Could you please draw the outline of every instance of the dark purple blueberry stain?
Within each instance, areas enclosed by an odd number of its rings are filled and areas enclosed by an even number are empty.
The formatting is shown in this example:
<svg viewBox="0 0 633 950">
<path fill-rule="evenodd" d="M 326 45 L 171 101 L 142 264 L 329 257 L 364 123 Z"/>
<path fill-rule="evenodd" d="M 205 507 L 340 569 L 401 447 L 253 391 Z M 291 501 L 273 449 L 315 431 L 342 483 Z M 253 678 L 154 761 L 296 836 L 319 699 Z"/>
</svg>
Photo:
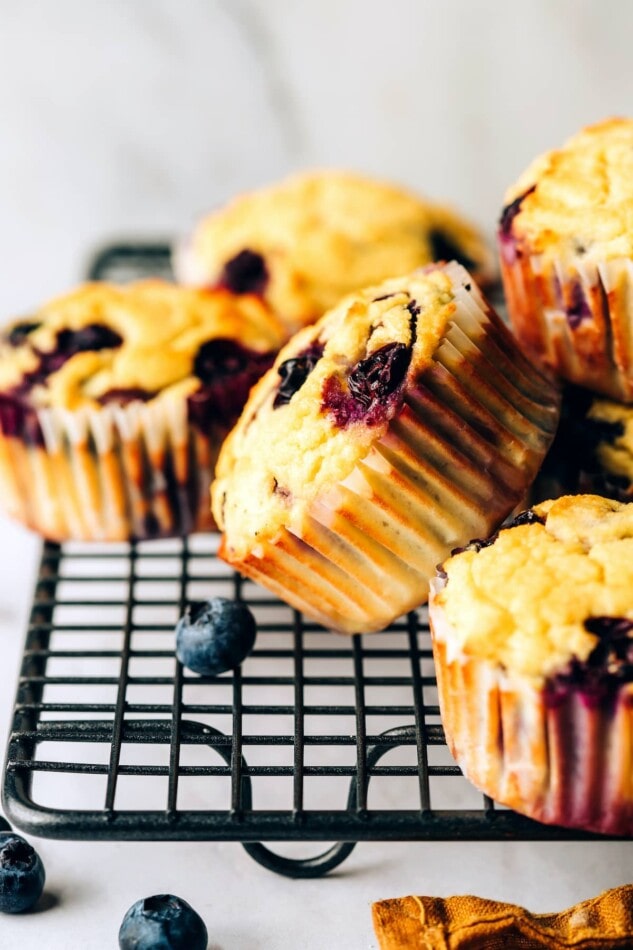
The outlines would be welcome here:
<svg viewBox="0 0 633 950">
<path fill-rule="evenodd" d="M 9 393 L 0 393 L 0 430 L 4 436 L 20 438 L 26 445 L 44 446 L 44 437 L 35 410 L 18 397 Z"/>
<path fill-rule="evenodd" d="M 395 293 L 388 293 L 381 296 L 374 298 L 373 302 L 380 302 L 391 298 L 395 296 Z"/>
<path fill-rule="evenodd" d="M 511 237 L 513 221 L 520 212 L 523 200 L 535 191 L 537 185 L 534 185 L 503 208 L 499 222 L 499 232 L 502 237 L 507 238 Z"/>
<path fill-rule="evenodd" d="M 68 360 L 79 352 L 94 351 L 119 347 L 124 342 L 118 334 L 106 326 L 99 324 L 92 324 L 75 331 L 66 329 L 57 334 L 55 347 L 50 351 L 33 350 L 39 358 L 39 364 L 35 370 L 25 374 L 20 384 L 0 395 L 0 427 L 4 435 L 19 437 L 27 444 L 38 445 L 45 444 L 35 409 L 29 403 L 29 396 L 33 386 L 45 384 L 49 376 L 59 370 Z"/>
<path fill-rule="evenodd" d="M 55 347 L 49 351 L 34 350 L 40 360 L 38 368 L 32 372 L 25 375 L 22 386 L 30 388 L 35 385 L 43 384 L 49 376 L 58 371 L 67 361 L 80 352 L 93 352 L 120 347 L 123 342 L 122 337 L 110 328 L 100 324 L 92 324 L 75 331 L 68 329 L 61 330 L 57 335 Z"/>
<path fill-rule="evenodd" d="M 249 249 L 245 249 L 226 262 L 217 286 L 225 288 L 236 294 L 262 294 L 265 289 L 269 276 L 264 258 L 259 254 Z"/>
<path fill-rule="evenodd" d="M 569 326 L 574 330 L 578 328 L 583 321 L 591 317 L 591 310 L 582 287 L 578 282 L 572 284 L 571 293 L 571 298 L 565 309 Z"/>
<path fill-rule="evenodd" d="M 365 359 L 359 362 L 349 375 L 348 380 L 349 390 L 354 400 L 367 410 L 378 400 L 384 399 L 391 395 L 401 384 L 406 374 L 411 355 L 411 348 L 401 343 L 391 343 L 385 345 Z"/>
<path fill-rule="evenodd" d="M 539 515 L 532 509 L 528 509 L 522 512 L 521 512 L 509 523 L 501 527 L 501 531 L 525 525 L 538 524 L 545 525 L 545 519 Z"/>
<path fill-rule="evenodd" d="M 573 693 L 578 693 L 587 706 L 594 706 L 613 698 L 621 684 L 633 681 L 633 621 L 623 617 L 600 616 L 587 619 L 584 624 L 587 631 L 599 637 L 599 641 L 584 662 L 574 657 L 565 668 L 547 680 L 545 696 L 547 704 L 552 707 L 560 705 Z"/>
<path fill-rule="evenodd" d="M 434 229 L 429 233 L 429 238 L 433 260 L 449 262 L 455 260 L 468 270 L 476 268 L 476 261 L 471 257 L 443 231 Z"/>
<path fill-rule="evenodd" d="M 277 371 L 280 377 L 279 387 L 273 402 L 273 410 L 289 403 L 292 397 L 303 385 L 316 366 L 323 354 L 324 346 L 320 341 L 316 341 L 295 357 L 289 359 L 280 364 Z"/>
<path fill-rule="evenodd" d="M 41 322 L 27 321 L 21 321 L 13 325 L 4 338 L 11 347 L 17 347 L 25 343 L 29 335 L 41 326 Z"/>
<path fill-rule="evenodd" d="M 336 425 L 342 428 L 361 421 L 368 425 L 379 425 L 393 414 L 397 405 L 411 357 L 411 347 L 401 343 L 389 343 L 358 363 L 352 370 L 347 379 L 347 391 L 337 377 L 330 377 L 325 382 L 322 393 L 322 408 L 333 415 Z"/>
<path fill-rule="evenodd" d="M 532 509 L 528 509 L 518 514 L 512 521 L 501 526 L 499 530 L 488 538 L 485 539 L 479 538 L 471 540 L 467 545 L 453 549 L 450 556 L 460 554 L 466 551 L 473 551 L 477 553 L 481 550 L 494 544 L 502 531 L 525 525 L 539 524 L 544 525 L 546 521 Z"/>
<path fill-rule="evenodd" d="M 413 299 L 405 306 L 413 320 L 410 321 L 411 325 L 412 337 L 410 346 L 413 346 L 415 339 L 415 331 L 417 327 L 417 318 L 421 312 L 421 306 Z"/>
<path fill-rule="evenodd" d="M 514 219 L 520 212 L 522 204 L 526 197 L 535 191 L 536 185 L 534 185 L 504 208 L 500 217 L 498 235 L 499 239 L 500 251 L 504 261 L 511 266 L 521 254 L 521 253 L 512 231 Z"/>
<path fill-rule="evenodd" d="M 465 552 L 472 552 L 479 553 L 479 551 L 492 545 L 497 540 L 498 534 L 494 534 L 494 535 L 486 539 L 479 538 L 473 539 L 465 545 L 457 547 L 451 550 L 451 556 L 459 555 Z"/>
<path fill-rule="evenodd" d="M 195 357 L 193 371 L 203 385 L 187 398 L 189 420 L 204 432 L 212 422 L 232 426 L 239 416 L 252 386 L 271 367 L 275 353 L 261 353 L 253 351 L 228 338 L 217 338 L 203 344 Z"/>
<path fill-rule="evenodd" d="M 134 401 L 138 401 L 147 402 L 156 396 L 156 392 L 149 391 L 139 387 L 131 387 L 127 388 L 114 388 L 107 391 L 98 397 L 98 402 L 103 405 L 114 403 L 121 405 L 126 405 Z"/>
</svg>

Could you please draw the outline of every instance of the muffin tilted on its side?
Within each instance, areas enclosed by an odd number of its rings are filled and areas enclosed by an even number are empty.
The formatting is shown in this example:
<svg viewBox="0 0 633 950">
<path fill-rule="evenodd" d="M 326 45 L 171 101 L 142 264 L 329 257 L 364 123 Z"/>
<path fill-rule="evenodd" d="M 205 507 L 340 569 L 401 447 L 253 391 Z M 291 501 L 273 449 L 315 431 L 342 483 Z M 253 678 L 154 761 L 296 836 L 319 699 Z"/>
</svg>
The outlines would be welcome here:
<svg viewBox="0 0 633 950">
<path fill-rule="evenodd" d="M 519 341 L 569 381 L 626 402 L 633 402 L 633 119 L 611 119 L 584 129 L 559 149 L 538 157 L 508 192 L 498 231 L 502 276 L 512 325 Z"/>
<path fill-rule="evenodd" d="M 484 284 L 495 277 L 494 259 L 479 231 L 449 208 L 427 200 L 397 185 L 350 173 L 323 170 L 306 172 L 241 196 L 203 219 L 174 253 L 174 267 L 181 282 L 198 286 L 224 286 L 235 292 L 259 293 L 285 322 L 290 333 L 316 320 L 348 293 L 437 260 L 458 260 L 470 269 L 477 280 Z"/>
<path fill-rule="evenodd" d="M 121 287 L 105 284 L 88 284 L 45 305 L 34 314 L 0 331 L 0 504 L 12 516 L 53 540 L 122 540 L 181 534 L 213 526 L 208 504 L 209 487 L 220 443 L 239 415 L 253 383 L 270 367 L 284 332 L 263 302 L 253 297 L 183 289 L 156 279 Z"/>
<path fill-rule="evenodd" d="M 344 632 L 376 631 L 426 600 L 427 583 L 438 561 L 455 545 L 496 528 L 520 500 L 532 480 L 554 434 L 558 417 L 558 393 L 553 383 L 522 356 L 510 334 L 484 300 L 467 271 L 455 263 L 395 279 L 349 296 L 315 325 L 300 331 L 279 355 L 274 366 L 255 387 L 240 420 L 222 448 L 213 489 L 213 513 L 224 534 L 219 553 L 226 561 L 325 625 Z"/>
<path fill-rule="evenodd" d="M 616 835 L 633 835 L 633 505 L 588 494 L 547 501 L 525 512 L 492 539 L 473 542 L 446 561 L 433 582 L 429 607 L 441 713 L 448 744 L 467 777 L 481 790 L 498 801 L 542 822 Z"/>
</svg>

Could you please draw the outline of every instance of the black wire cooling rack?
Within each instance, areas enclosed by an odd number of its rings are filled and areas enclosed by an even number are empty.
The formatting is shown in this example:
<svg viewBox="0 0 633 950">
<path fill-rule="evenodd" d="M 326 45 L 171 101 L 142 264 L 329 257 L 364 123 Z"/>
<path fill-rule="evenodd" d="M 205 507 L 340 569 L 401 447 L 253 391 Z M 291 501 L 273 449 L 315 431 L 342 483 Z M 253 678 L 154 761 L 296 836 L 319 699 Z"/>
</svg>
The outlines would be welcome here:
<svg viewBox="0 0 633 950">
<path fill-rule="evenodd" d="M 21 669 L 4 778 L 4 805 L 13 824 L 32 834 L 72 839 L 238 840 L 258 863 L 290 877 L 315 877 L 337 867 L 362 840 L 523 839 L 576 839 L 593 837 L 542 825 L 498 807 L 474 790 L 451 759 L 441 728 L 426 611 L 413 612 L 383 633 L 347 638 L 326 632 L 248 580 L 243 580 L 216 558 L 217 536 L 207 535 L 174 540 L 104 545 L 44 544 Z M 246 601 L 257 617 L 258 637 L 254 652 L 239 669 L 216 678 L 202 678 L 184 671 L 174 656 L 174 627 L 187 602 L 228 595 Z M 90 276 L 120 280 L 149 275 L 170 275 L 167 245 L 113 245 L 96 256 Z M 339 842 L 311 859 L 273 852 L 260 842 Z"/>
</svg>

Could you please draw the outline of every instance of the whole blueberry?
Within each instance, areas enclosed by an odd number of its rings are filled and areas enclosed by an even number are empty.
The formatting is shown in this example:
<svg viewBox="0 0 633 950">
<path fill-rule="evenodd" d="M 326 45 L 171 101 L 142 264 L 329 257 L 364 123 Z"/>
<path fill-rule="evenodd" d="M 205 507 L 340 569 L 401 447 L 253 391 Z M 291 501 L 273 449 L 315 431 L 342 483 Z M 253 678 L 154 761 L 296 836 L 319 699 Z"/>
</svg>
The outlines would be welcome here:
<svg viewBox="0 0 633 950">
<path fill-rule="evenodd" d="M 190 604 L 176 626 L 176 654 L 181 663 L 194 672 L 206 676 L 214 676 L 239 666 L 253 648 L 256 635 L 255 619 L 245 604 L 217 596 L 207 602 Z"/>
<path fill-rule="evenodd" d="M 12 832 L 1 832 L 0 837 L 0 911 L 4 913 L 18 913 L 28 910 L 37 902 L 43 891 L 45 880 L 45 870 L 37 853 L 27 841 Z"/>
<path fill-rule="evenodd" d="M 138 901 L 129 909 L 124 918 L 119 931 L 119 947 L 123 950 L 206 950 L 208 942 L 208 932 L 202 919 L 188 903 L 180 898 L 170 895 L 157 895 Z"/>
</svg>

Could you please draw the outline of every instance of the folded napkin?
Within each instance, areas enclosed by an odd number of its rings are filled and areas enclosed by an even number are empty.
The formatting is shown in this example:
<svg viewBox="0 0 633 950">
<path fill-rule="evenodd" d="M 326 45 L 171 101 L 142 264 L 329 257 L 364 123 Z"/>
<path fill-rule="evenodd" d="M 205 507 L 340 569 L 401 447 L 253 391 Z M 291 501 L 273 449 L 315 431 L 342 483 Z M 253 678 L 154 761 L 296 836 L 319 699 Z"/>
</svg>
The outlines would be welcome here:
<svg viewBox="0 0 633 950">
<path fill-rule="evenodd" d="M 567 948 L 586 950 L 613 948 L 633 948 L 633 885 L 627 885 L 604 892 L 597 897 L 577 904 L 557 914 L 533 914 L 519 906 L 468 896 L 441 898 L 411 896 L 373 903 L 373 922 L 381 950 L 513 950 L 563 950 Z"/>
</svg>

